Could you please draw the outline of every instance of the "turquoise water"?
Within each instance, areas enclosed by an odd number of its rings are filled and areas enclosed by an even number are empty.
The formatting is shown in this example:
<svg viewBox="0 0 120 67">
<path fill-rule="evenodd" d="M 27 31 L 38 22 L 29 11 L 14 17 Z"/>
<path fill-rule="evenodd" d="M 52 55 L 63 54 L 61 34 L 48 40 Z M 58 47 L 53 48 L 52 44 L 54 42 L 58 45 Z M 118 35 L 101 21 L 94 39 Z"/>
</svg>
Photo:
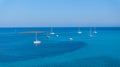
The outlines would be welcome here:
<svg viewBox="0 0 120 67">
<path fill-rule="evenodd" d="M 83 28 L 79 29 L 83 32 L 81 35 L 77 34 L 78 30 L 78 28 L 57 28 L 57 27 L 53 29 L 56 34 L 54 35 L 50 35 L 49 32 L 50 32 L 50 28 L 0 28 L 0 67 L 120 67 L 120 29 L 119 27 L 113 28 L 96 28 L 97 32 L 98 32 L 97 34 L 93 34 L 93 36 L 91 39 L 89 36 L 89 29 L 91 28 Z M 21 34 L 18 32 L 31 31 L 38 31 L 36 30 L 45 31 L 45 33 L 43 34 L 38 34 L 38 39 L 42 41 L 42 42 L 40 45 L 36 46 L 32 43 L 35 39 L 35 34 Z M 73 41 L 69 41 L 69 39 L 67 39 L 71 37 L 73 38 Z M 58 33 L 59 37 L 54 36 Z M 51 38 L 47 38 L 45 37 L 49 35 L 50 37 Z"/>
</svg>

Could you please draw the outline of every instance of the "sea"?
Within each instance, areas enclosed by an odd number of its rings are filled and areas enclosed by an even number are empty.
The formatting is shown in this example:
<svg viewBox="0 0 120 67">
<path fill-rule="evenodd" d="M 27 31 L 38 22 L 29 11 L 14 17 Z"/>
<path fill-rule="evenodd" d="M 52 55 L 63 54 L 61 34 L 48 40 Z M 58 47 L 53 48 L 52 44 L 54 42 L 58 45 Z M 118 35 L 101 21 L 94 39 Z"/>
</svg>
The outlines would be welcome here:
<svg viewBox="0 0 120 67">
<path fill-rule="evenodd" d="M 51 27 L 24 27 L 20 28 L 15 27 L 17 28 L 0 28 L 0 67 L 120 67 L 120 27 L 80 27 L 80 29 L 77 27 L 53 27 L 52 30 L 52 32 L 56 33 L 54 35 L 50 34 L 51 30 Z M 38 45 L 36 45 L 33 43 L 36 39 L 36 34 L 34 33 L 20 33 L 23 32 L 29 32 L 31 31 L 44 31 L 44 33 L 38 33 L 37 35 L 37 39 L 42 42 Z M 82 32 L 82 34 L 78 34 L 78 30 Z M 95 30 L 98 33 L 94 33 Z M 92 35 L 92 37 L 89 36 Z M 72 40 L 69 39 L 72 38 Z M 48 37 L 49 35 L 49 39 Z"/>
</svg>

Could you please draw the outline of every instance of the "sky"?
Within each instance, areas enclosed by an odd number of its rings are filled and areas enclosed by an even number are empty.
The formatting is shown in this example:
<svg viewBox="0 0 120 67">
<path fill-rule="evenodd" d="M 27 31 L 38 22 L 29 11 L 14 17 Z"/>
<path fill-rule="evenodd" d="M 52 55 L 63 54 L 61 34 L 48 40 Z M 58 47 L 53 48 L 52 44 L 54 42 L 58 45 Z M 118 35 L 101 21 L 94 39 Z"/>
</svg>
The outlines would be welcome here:
<svg viewBox="0 0 120 67">
<path fill-rule="evenodd" d="M 88 27 L 92 26 L 97 27 L 120 27 L 120 0 L 0 0 L 0 27 L 51 27 L 49 26 L 58 27 Z"/>
</svg>

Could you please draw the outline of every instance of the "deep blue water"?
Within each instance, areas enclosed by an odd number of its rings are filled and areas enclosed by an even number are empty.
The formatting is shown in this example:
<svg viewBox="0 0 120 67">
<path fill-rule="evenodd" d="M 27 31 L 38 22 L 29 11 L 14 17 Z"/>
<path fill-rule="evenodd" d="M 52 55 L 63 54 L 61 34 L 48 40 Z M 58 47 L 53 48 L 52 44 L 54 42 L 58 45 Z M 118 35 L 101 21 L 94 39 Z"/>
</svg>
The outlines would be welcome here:
<svg viewBox="0 0 120 67">
<path fill-rule="evenodd" d="M 89 33 L 90 28 L 88 27 L 83 27 L 79 29 L 84 33 L 80 34 L 77 34 L 78 30 L 78 28 L 76 27 L 57 27 L 53 28 L 53 31 L 57 34 L 53 35 L 50 35 L 50 27 L 45 27 L 47 28 L 0 28 L 0 67 L 120 67 L 120 27 L 97 27 L 96 30 L 98 32 L 97 34 L 93 34 L 93 38 L 89 37 Z M 42 41 L 42 42 L 40 45 L 36 46 L 32 43 L 35 39 L 35 34 L 21 34 L 18 32 L 25 32 L 27 31 L 45 31 L 45 33 L 43 34 L 38 34 L 38 39 Z M 69 39 L 67 39 L 71 37 L 73 38 L 73 41 L 69 41 Z M 46 36 L 50 36 L 50 39 L 46 38 Z M 59 35 L 59 37 L 56 37 L 56 35 Z M 94 30 L 94 28 L 91 29 Z"/>
</svg>

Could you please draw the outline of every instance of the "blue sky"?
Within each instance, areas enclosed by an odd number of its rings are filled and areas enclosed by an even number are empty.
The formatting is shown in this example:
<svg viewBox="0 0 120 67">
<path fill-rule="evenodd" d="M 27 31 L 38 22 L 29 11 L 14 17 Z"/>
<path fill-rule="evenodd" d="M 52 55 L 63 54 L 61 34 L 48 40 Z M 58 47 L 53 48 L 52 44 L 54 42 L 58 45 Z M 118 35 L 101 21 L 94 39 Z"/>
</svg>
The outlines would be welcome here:
<svg viewBox="0 0 120 67">
<path fill-rule="evenodd" d="M 94 27 L 101 26 L 110 26 L 120 27 L 120 0 L 0 0 L 0 27 L 44 27 L 51 26 L 60 27 L 65 26 L 63 27 L 74 26 L 72 27 L 80 26 L 84 27 L 89 26 L 96 26 Z"/>
</svg>

